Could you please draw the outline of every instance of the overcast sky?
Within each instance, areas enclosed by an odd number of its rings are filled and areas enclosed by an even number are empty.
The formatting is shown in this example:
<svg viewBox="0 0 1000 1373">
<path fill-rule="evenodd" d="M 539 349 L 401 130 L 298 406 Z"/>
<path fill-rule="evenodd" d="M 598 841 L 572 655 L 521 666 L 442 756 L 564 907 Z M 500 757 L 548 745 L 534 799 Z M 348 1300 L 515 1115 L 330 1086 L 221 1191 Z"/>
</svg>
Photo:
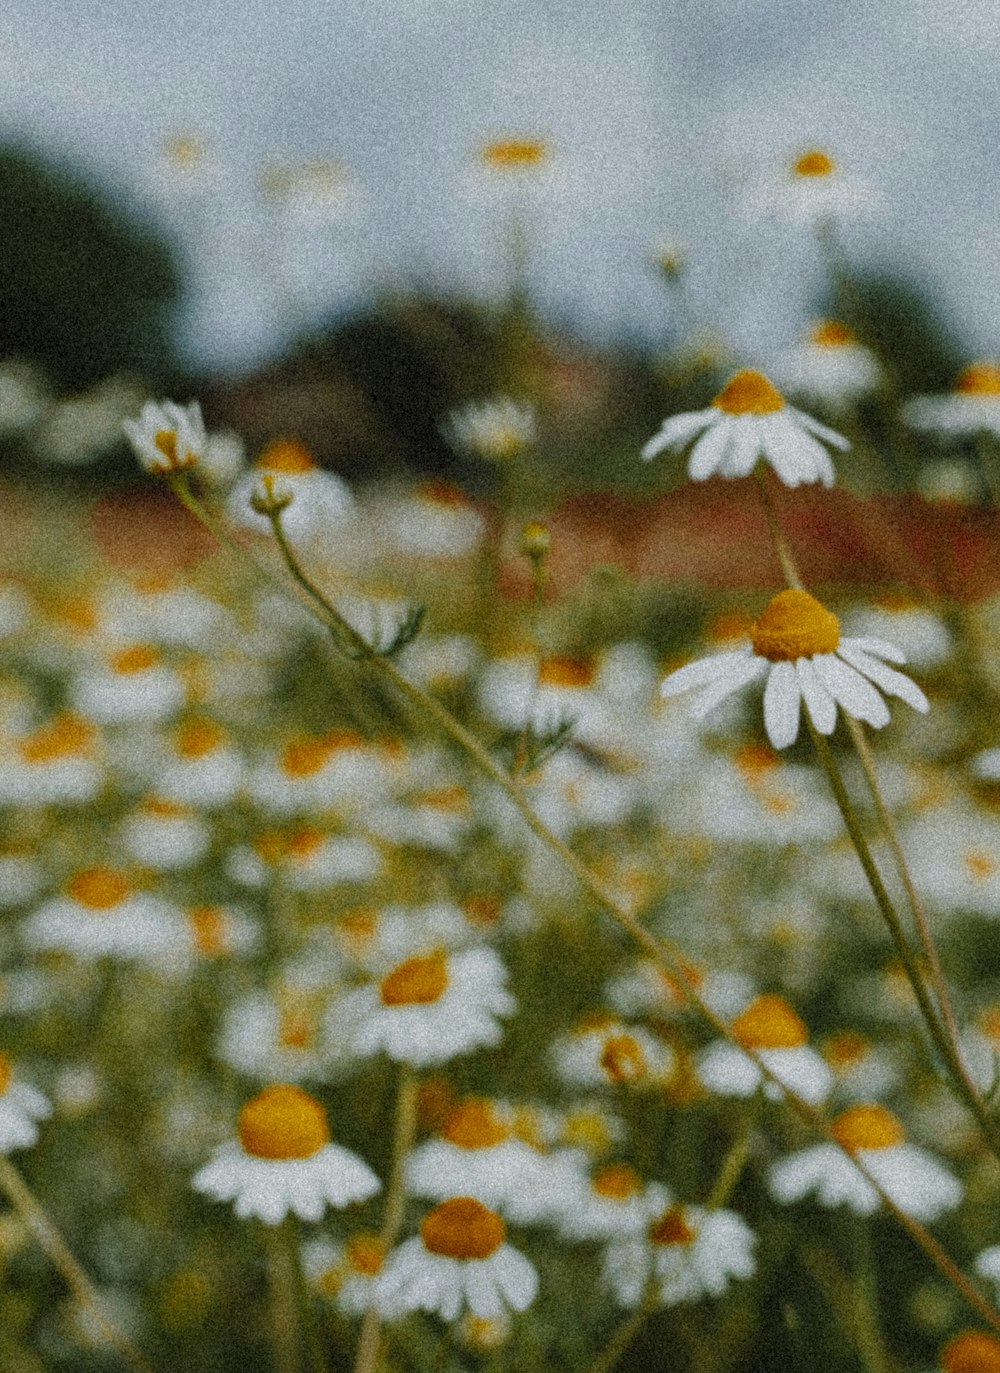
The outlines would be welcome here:
<svg viewBox="0 0 1000 1373">
<path fill-rule="evenodd" d="M 365 280 L 433 278 L 486 288 L 496 278 L 495 207 L 474 188 L 469 151 L 482 138 L 505 132 L 539 133 L 553 140 L 556 170 L 544 191 L 535 271 L 540 296 L 591 332 L 625 327 L 655 335 L 664 301 L 647 265 L 647 245 L 659 234 L 687 244 L 697 313 L 722 325 L 740 352 L 762 360 L 796 336 L 818 271 L 815 247 L 802 230 L 774 224 L 744 206 L 801 149 L 818 144 L 878 191 L 879 203 L 848 231 L 853 251 L 898 259 L 929 279 L 980 352 L 999 351 L 1000 9 L 994 0 L 839 0 L 406 0 L 157 0 L 7 0 L 0 50 L 0 114 L 8 131 L 78 159 L 157 207 L 152 171 L 165 136 L 187 131 L 208 140 L 214 161 L 211 202 L 159 209 L 195 236 L 204 289 L 188 330 L 198 356 L 239 364 L 262 354 L 305 301 L 306 266 L 280 299 L 268 274 L 274 264 L 273 240 L 262 238 L 253 189 L 264 161 L 337 156 L 353 167 L 364 187 L 364 219 L 341 234 Z M 354 267 L 313 279 L 309 301 L 342 297 Z M 317 249 L 311 230 L 299 232 L 302 255 Z"/>
</svg>

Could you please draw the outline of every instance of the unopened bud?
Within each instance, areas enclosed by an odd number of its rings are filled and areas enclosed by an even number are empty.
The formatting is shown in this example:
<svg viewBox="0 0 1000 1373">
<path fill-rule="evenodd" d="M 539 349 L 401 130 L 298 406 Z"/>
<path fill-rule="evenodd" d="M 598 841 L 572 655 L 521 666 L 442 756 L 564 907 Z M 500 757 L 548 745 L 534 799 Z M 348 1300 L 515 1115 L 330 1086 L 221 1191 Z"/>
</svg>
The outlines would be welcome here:
<svg viewBox="0 0 1000 1373">
<path fill-rule="evenodd" d="M 522 553 L 531 560 L 536 561 L 547 556 L 551 548 L 551 536 L 548 527 L 539 521 L 531 521 L 523 527 L 521 534 L 520 547 Z"/>
<path fill-rule="evenodd" d="M 291 504 L 295 494 L 286 486 L 277 486 L 274 476 L 266 474 L 259 479 L 250 496 L 250 504 L 254 511 L 263 516 L 270 518 L 279 514 Z"/>
</svg>

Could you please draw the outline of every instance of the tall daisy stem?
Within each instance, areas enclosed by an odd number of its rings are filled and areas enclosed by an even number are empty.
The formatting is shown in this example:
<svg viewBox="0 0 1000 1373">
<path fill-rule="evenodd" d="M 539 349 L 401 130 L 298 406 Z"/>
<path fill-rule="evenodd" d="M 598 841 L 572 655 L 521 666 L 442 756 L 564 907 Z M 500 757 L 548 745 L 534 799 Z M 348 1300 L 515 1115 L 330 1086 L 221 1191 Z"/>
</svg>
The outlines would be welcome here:
<svg viewBox="0 0 1000 1373">
<path fill-rule="evenodd" d="M 553 833 L 527 802 L 517 781 L 498 765 L 477 738 L 432 696 L 406 678 L 389 659 L 379 655 L 322 596 L 298 566 L 286 540 L 278 541 L 301 598 L 340 642 L 348 644 L 443 733 L 506 795 L 531 831 L 576 879 L 581 887 L 679 987 L 686 1001 L 716 1032 L 753 1061 L 765 1080 L 774 1084 L 797 1115 L 818 1134 L 845 1154 L 897 1221 L 944 1278 L 987 1325 L 1000 1334 L 1000 1313 L 987 1301 L 924 1226 L 901 1210 L 857 1155 L 843 1148 L 823 1114 L 784 1084 L 756 1051 L 738 1043 L 730 1027 L 707 1003 L 685 975 L 685 959 L 670 939 L 654 937 L 614 896 L 571 849 Z M 185 505 L 214 534 L 217 522 L 202 507 L 181 478 L 171 481 Z M 286 594 L 292 594 L 288 585 L 236 544 L 239 554 L 253 563 L 265 580 Z M 378 1320 L 366 1364 L 357 1363 L 355 1373 L 371 1373 L 378 1350 Z M 217 535 L 228 544 L 235 544 L 222 530 Z"/>
<path fill-rule="evenodd" d="M 392 1158 L 380 1236 L 383 1253 L 387 1255 L 398 1237 L 403 1223 L 405 1204 L 405 1163 L 416 1132 L 418 1082 L 412 1067 L 404 1062 L 401 1066 L 396 1106 Z M 357 1350 L 354 1373 L 373 1373 L 378 1361 L 381 1343 L 381 1327 L 377 1308 L 373 1305 L 368 1308 L 363 1320 Z"/>
<path fill-rule="evenodd" d="M 300 1338 L 295 1259 L 288 1243 L 286 1226 L 269 1226 L 266 1229 L 271 1330 L 274 1358 L 275 1373 L 300 1373 Z"/>
<path fill-rule="evenodd" d="M 0 1186 L 30 1232 L 63 1278 L 79 1306 L 89 1314 L 94 1324 L 108 1344 L 117 1350 L 124 1362 L 137 1373 L 152 1373 L 151 1366 L 123 1332 L 110 1319 L 95 1288 L 54 1224 L 17 1169 L 5 1155 L 0 1154 Z"/>
</svg>

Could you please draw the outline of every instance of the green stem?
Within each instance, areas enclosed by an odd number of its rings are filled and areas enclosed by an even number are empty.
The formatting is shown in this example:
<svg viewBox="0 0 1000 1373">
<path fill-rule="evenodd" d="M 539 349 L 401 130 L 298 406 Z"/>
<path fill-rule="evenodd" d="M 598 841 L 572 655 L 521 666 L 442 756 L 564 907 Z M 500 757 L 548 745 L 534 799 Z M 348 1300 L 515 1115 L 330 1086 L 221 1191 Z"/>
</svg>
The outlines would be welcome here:
<svg viewBox="0 0 1000 1373">
<path fill-rule="evenodd" d="M 656 1307 L 657 1303 L 655 1292 L 648 1293 L 642 1302 L 629 1314 L 616 1329 L 607 1345 L 589 1369 L 589 1373 L 611 1373 Z"/>
<path fill-rule="evenodd" d="M 296 1302 L 300 1315 L 302 1338 L 312 1373 L 327 1373 L 327 1363 L 312 1295 L 303 1273 L 300 1245 L 300 1227 L 296 1217 L 290 1213 L 282 1224 L 282 1238 L 288 1252 L 288 1263 L 293 1272 L 295 1288 Z"/>
<path fill-rule="evenodd" d="M 299 1317 L 297 1305 L 296 1266 L 287 1242 L 284 1226 L 266 1226 L 271 1330 L 276 1373 L 300 1373 L 299 1352 Z"/>
</svg>

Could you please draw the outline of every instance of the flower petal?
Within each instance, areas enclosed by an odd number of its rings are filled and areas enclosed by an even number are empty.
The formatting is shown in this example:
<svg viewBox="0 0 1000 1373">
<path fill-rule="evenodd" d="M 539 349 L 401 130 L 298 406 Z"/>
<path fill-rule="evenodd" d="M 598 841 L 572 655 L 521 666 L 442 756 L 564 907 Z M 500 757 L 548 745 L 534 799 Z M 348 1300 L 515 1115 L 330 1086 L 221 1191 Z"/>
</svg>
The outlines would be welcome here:
<svg viewBox="0 0 1000 1373">
<path fill-rule="evenodd" d="M 867 636 L 843 636 L 840 641 L 841 646 L 848 645 L 859 649 L 878 658 L 901 665 L 907 663 L 907 656 L 900 647 L 888 641 L 879 638 Z"/>
<path fill-rule="evenodd" d="M 688 412 L 670 417 L 663 424 L 657 434 L 646 443 L 641 451 L 642 459 L 648 461 L 666 450 L 676 451 L 682 448 L 711 423 L 718 413 L 713 406 L 696 412 Z"/>
<path fill-rule="evenodd" d="M 764 674 L 767 666 L 766 661 L 751 655 L 729 675 L 723 680 L 719 680 L 704 689 L 692 703 L 690 708 L 692 716 L 700 720 L 725 699 Z"/>
<path fill-rule="evenodd" d="M 766 731 L 773 746 L 777 749 L 789 747 L 798 736 L 800 705 L 800 687 L 795 665 L 789 661 L 775 663 L 770 670 L 764 695 L 764 718 Z"/>
<path fill-rule="evenodd" d="M 823 442 L 842 451 L 850 450 L 851 445 L 848 439 L 834 430 L 824 425 L 805 412 L 791 406 L 786 406 L 787 411 L 791 417 L 798 421 L 801 426 Z"/>
<path fill-rule="evenodd" d="M 919 712 L 926 713 L 929 709 L 929 702 L 923 692 L 912 679 L 870 656 L 850 641 L 842 641 L 837 650 L 838 654 L 887 694 L 904 700 Z"/>
<path fill-rule="evenodd" d="M 827 735 L 832 734 L 836 725 L 837 711 L 836 703 L 818 676 L 810 659 L 803 658 L 796 661 L 796 669 L 802 694 L 811 719 L 820 734 Z"/>
<path fill-rule="evenodd" d="M 846 662 L 832 654 L 813 655 L 812 662 L 821 680 L 836 700 L 850 716 L 862 720 L 879 729 L 889 722 L 890 714 L 885 702 L 872 685 L 855 669 Z"/>
<path fill-rule="evenodd" d="M 688 475 L 693 480 L 703 480 L 710 476 L 722 466 L 732 437 L 733 421 L 720 413 L 719 417 L 705 432 L 694 446 L 689 460 Z"/>
<path fill-rule="evenodd" d="M 751 647 L 747 645 L 741 649 L 713 655 L 687 664 L 668 675 L 660 685 L 660 695 L 668 698 L 698 686 L 703 686 L 730 675 L 741 663 L 753 657 Z"/>
</svg>

